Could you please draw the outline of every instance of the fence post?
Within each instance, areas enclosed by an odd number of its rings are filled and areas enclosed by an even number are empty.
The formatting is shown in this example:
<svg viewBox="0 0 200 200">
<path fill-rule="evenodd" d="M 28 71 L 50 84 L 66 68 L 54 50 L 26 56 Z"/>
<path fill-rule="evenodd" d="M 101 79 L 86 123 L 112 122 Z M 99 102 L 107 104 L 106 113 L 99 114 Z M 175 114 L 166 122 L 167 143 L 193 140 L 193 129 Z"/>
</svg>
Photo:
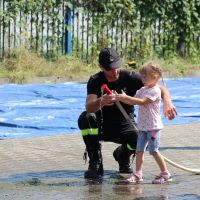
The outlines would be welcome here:
<svg viewBox="0 0 200 200">
<path fill-rule="evenodd" d="M 65 54 L 70 55 L 72 50 L 71 49 L 71 33 L 72 19 L 72 15 L 71 10 L 68 6 L 66 9 L 65 20 L 66 25 L 65 32 Z"/>
</svg>

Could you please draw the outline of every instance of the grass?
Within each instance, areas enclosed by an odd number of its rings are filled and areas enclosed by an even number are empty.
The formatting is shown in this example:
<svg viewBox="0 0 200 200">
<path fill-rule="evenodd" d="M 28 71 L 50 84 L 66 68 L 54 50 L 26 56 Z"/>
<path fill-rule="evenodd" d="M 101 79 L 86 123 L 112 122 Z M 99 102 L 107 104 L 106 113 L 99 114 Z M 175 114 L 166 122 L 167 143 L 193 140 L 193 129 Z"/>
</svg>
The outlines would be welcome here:
<svg viewBox="0 0 200 200">
<path fill-rule="evenodd" d="M 88 81 L 89 76 L 99 71 L 99 69 L 97 61 L 91 64 L 88 64 L 81 61 L 82 60 L 74 57 L 61 56 L 53 62 L 39 56 L 37 54 L 24 49 L 17 49 L 13 51 L 11 56 L 4 59 L 0 64 L 0 78 L 5 78 L 9 79 L 9 82 L 16 83 L 29 83 L 33 78 L 38 77 L 55 77 L 60 79 L 60 80 L 64 79 L 66 81 Z M 164 77 L 180 77 L 191 76 L 195 75 L 196 71 L 200 71 L 200 60 L 199 58 L 195 60 L 190 58 L 181 58 L 175 57 L 166 60 L 153 57 L 153 59 L 158 61 L 161 65 L 164 72 Z"/>
<path fill-rule="evenodd" d="M 200 59 L 198 58 L 197 60 L 192 58 L 187 57 L 185 58 L 177 57 L 173 57 L 173 58 L 165 60 L 164 59 L 160 59 L 159 62 L 161 64 L 164 74 L 165 77 L 189 77 L 198 75 L 195 73 L 198 72 L 199 74 L 200 68 Z"/>
<path fill-rule="evenodd" d="M 17 49 L 11 56 L 4 59 L 0 64 L 0 78 L 9 78 L 10 82 L 17 83 L 26 83 L 30 80 L 35 77 L 50 77 L 54 76 L 55 77 L 64 78 L 70 81 L 86 81 L 88 75 L 97 72 L 98 68 L 88 64 L 84 63 L 79 59 L 72 57 L 68 58 L 67 56 L 61 56 L 53 62 L 39 56 L 35 53 L 30 52 L 24 49 Z"/>
<path fill-rule="evenodd" d="M 145 59 L 146 60 L 142 62 L 137 65 L 141 65 L 140 66 L 149 60 L 154 60 L 160 63 L 163 73 L 165 78 L 184 77 L 189 77 L 196 76 L 198 73 L 200 76 L 200 58 L 196 58 L 186 57 L 184 58 L 176 56 L 166 59 L 156 57 L 155 55 L 154 55 L 150 57 Z M 136 70 L 137 72 L 137 69 Z"/>
</svg>

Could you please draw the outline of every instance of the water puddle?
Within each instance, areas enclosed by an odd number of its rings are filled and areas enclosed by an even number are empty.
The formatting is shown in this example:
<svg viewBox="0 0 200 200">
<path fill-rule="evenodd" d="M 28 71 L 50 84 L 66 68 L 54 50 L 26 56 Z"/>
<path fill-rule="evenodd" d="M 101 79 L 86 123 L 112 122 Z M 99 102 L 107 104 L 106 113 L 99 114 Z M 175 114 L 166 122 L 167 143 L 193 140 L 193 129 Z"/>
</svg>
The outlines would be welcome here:
<svg viewBox="0 0 200 200">
<path fill-rule="evenodd" d="M 160 185 L 153 185 L 150 181 L 146 181 L 141 184 L 130 184 L 126 182 L 127 175 L 123 175 L 119 174 L 115 171 L 110 170 L 106 170 L 104 175 L 102 178 L 95 180 L 87 180 L 83 178 L 84 171 L 76 171 L 65 170 L 61 171 L 52 171 L 33 173 L 16 174 L 16 175 L 1 179 L 1 189 L 3 189 L 4 194 L 9 194 L 10 196 L 14 194 L 17 199 L 23 193 L 27 195 L 31 190 L 31 194 L 34 199 L 40 199 L 47 200 L 46 196 L 52 193 L 54 196 L 59 196 L 59 200 L 74 199 L 88 199 L 103 200 L 112 199 L 119 200 L 117 199 L 136 200 L 200 200 L 200 196 L 195 193 L 199 190 L 197 188 L 192 191 L 187 184 L 180 182 L 173 183 Z"/>
<path fill-rule="evenodd" d="M 179 195 L 171 197 L 164 196 L 160 195 L 162 196 L 156 196 L 144 197 L 140 197 L 133 199 L 136 200 L 200 200 L 200 196 L 198 195 L 188 194 L 184 194 L 186 195 Z"/>
</svg>

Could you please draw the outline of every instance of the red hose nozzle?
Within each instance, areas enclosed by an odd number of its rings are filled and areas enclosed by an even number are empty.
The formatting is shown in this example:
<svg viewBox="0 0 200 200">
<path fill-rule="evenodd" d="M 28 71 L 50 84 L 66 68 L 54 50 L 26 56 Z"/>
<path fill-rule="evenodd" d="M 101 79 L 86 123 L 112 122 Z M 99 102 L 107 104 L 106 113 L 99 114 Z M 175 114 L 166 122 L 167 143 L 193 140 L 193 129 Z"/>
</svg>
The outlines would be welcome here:
<svg viewBox="0 0 200 200">
<path fill-rule="evenodd" d="M 103 84 L 101 87 L 101 91 L 102 90 L 108 94 L 111 95 L 112 93 L 112 91 L 108 88 L 107 84 Z"/>
</svg>

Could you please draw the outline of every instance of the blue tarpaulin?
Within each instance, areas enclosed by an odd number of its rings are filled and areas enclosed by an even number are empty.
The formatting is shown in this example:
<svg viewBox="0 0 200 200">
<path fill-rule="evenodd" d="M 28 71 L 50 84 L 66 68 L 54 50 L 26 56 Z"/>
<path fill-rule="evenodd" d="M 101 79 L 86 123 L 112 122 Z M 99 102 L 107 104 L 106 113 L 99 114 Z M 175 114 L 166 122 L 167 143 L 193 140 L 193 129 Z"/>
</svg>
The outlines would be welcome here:
<svg viewBox="0 0 200 200">
<path fill-rule="evenodd" d="M 8 84 L 0 85 L 0 138 L 4 139 L 9 138 L 13 138 L 28 137 L 50 135 L 74 133 L 80 133 L 77 124 L 77 119 L 79 115 L 85 108 L 86 87 L 86 83 L 68 82 L 69 83 L 51 84 Z M 179 114 L 174 120 L 170 121 L 163 117 L 163 121 L 164 125 L 190 123 L 200 121 L 200 78 L 180 78 L 178 79 L 165 79 L 165 82 L 172 96 L 173 103 L 176 107 Z"/>
</svg>

